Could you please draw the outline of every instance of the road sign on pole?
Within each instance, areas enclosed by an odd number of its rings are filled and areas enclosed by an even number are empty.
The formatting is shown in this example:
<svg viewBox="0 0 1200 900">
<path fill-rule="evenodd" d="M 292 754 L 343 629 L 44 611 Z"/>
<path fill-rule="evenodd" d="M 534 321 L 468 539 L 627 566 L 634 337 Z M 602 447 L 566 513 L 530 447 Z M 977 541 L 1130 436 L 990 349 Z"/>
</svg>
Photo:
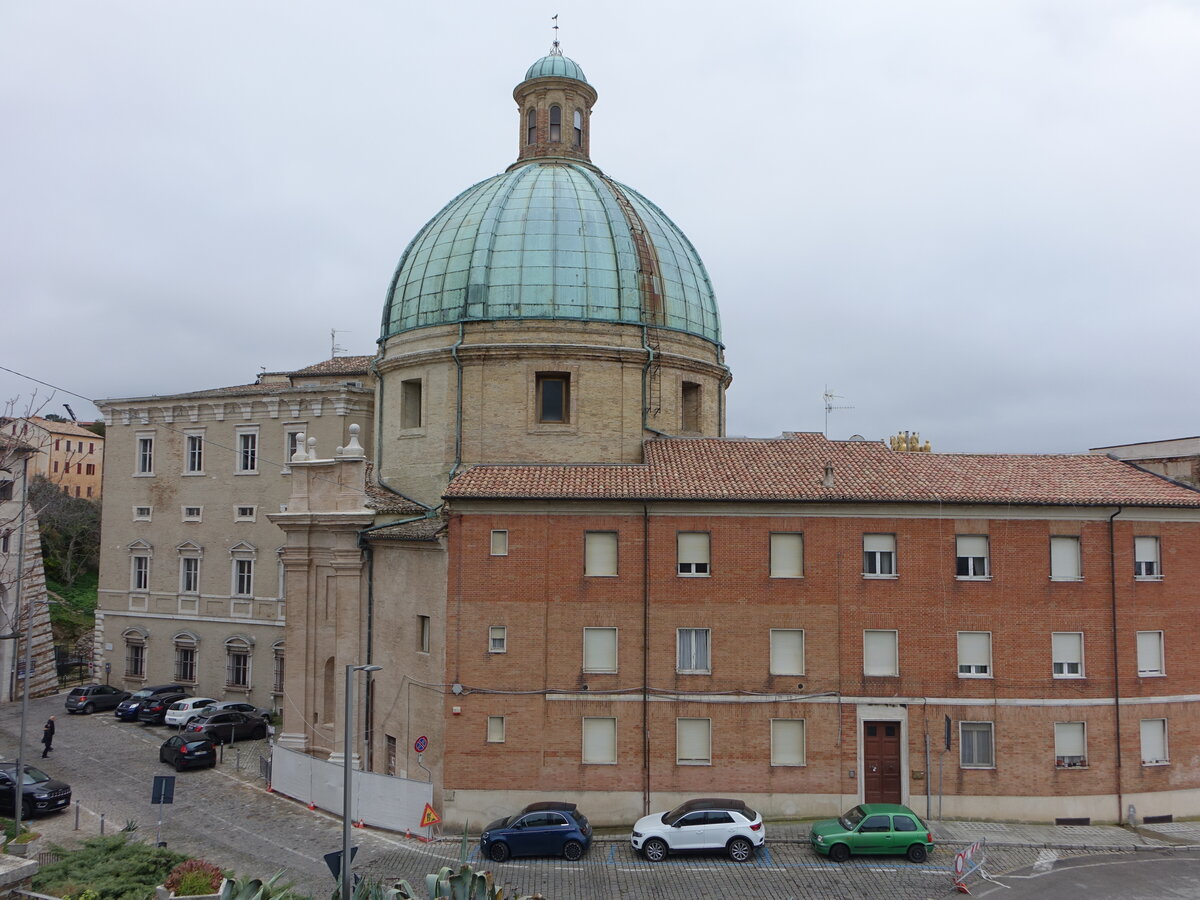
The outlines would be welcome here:
<svg viewBox="0 0 1200 900">
<path fill-rule="evenodd" d="M 342 851 L 338 850 L 324 855 L 324 859 L 333 876 L 334 880 L 340 882 L 341 876 L 341 865 Z M 350 855 L 352 863 L 358 851 L 358 846 L 352 846 L 350 850 Z"/>
<path fill-rule="evenodd" d="M 173 795 L 176 778 L 175 776 L 154 776 L 152 790 L 152 804 L 173 804 Z"/>
<path fill-rule="evenodd" d="M 414 743 L 414 750 L 418 753 L 422 753 L 427 749 L 428 743 L 428 738 L 424 735 L 418 737 Z"/>
</svg>

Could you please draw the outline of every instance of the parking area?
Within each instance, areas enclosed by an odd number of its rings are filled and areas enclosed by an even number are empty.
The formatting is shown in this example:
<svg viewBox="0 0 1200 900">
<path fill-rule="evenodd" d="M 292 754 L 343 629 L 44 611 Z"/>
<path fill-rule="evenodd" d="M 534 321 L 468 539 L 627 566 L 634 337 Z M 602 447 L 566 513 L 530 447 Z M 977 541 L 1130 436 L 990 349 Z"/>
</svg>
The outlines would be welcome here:
<svg viewBox="0 0 1200 900">
<path fill-rule="evenodd" d="M 1123 829 L 1054 830 L 1045 827 L 939 823 L 934 826 L 940 844 L 924 864 L 912 864 L 901 858 L 855 858 L 840 866 L 814 854 L 807 845 L 807 824 L 768 825 L 768 846 L 747 863 L 733 863 L 722 855 L 673 857 L 651 864 L 632 851 L 626 837 L 599 839 L 579 862 L 532 858 L 496 864 L 479 858 L 477 839 L 471 842 L 471 863 L 492 870 L 508 895 L 539 892 L 552 900 L 634 897 L 675 898 L 888 898 L 921 900 L 954 896 L 950 876 L 955 846 L 946 842 L 989 838 L 989 871 L 998 874 L 1067 857 L 1098 856 L 1143 845 L 1180 843 L 1189 837 L 1179 831 L 1150 837 Z M 322 856 L 341 847 L 341 819 L 267 791 L 257 768 L 266 743 L 253 741 L 228 746 L 216 769 L 180 772 L 173 805 L 164 809 L 161 836 L 174 849 L 205 858 L 241 874 L 268 876 L 278 871 L 312 897 L 326 898 L 334 886 Z M 70 783 L 79 802 L 79 831 L 74 830 L 75 810 L 35 820 L 35 827 L 54 841 L 68 846 L 99 831 L 101 815 L 108 833 L 134 822 L 140 834 L 152 840 L 159 830 L 157 809 L 149 804 L 153 776 L 176 774 L 158 760 L 158 747 L 174 729 L 118 721 L 109 713 L 67 717 L 61 696 L 31 702 L 27 728 L 27 756 L 53 776 Z M 356 871 L 385 882 L 403 878 L 417 885 L 442 865 L 457 866 L 459 842 L 451 837 L 430 844 L 370 829 L 355 829 Z M 12 760 L 20 725 L 20 705 L 0 707 L 0 755 Z M 59 717 L 54 752 L 48 760 L 40 760 L 40 726 L 51 713 Z M 1065 846 L 1052 846 L 1051 833 L 1066 837 Z"/>
</svg>

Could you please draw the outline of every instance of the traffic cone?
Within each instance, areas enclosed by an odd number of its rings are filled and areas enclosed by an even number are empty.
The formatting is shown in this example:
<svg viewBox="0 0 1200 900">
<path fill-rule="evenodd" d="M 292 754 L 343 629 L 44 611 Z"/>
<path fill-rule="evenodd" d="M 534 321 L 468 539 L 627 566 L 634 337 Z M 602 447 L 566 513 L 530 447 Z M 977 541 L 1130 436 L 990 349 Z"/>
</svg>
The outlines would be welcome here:
<svg viewBox="0 0 1200 900">
<path fill-rule="evenodd" d="M 311 811 L 316 809 L 315 803 L 311 801 L 307 804 L 307 808 Z"/>
</svg>

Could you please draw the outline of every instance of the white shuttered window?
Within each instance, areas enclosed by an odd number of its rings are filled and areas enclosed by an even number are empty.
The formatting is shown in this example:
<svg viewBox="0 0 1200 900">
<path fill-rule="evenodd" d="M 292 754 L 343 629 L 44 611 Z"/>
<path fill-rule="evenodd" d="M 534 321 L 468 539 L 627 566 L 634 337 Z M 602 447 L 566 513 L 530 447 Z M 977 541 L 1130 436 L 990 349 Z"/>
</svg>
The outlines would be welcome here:
<svg viewBox="0 0 1200 900">
<path fill-rule="evenodd" d="M 1053 676 L 1059 678 L 1083 678 L 1083 633 L 1052 633 Z"/>
<path fill-rule="evenodd" d="M 796 533 L 772 533 L 770 537 L 770 578 L 799 578 L 803 576 L 803 535 Z"/>
<path fill-rule="evenodd" d="M 693 532 L 679 532 L 677 536 L 677 557 L 678 574 L 688 576 L 706 576 L 710 574 L 710 537 L 709 533 Z"/>
<path fill-rule="evenodd" d="M 1135 537 L 1135 577 L 1139 579 L 1157 579 L 1161 577 L 1159 541 L 1158 537 Z"/>
<path fill-rule="evenodd" d="M 1073 536 L 1051 536 L 1051 572 L 1050 576 L 1052 580 L 1081 581 L 1080 542 L 1079 537 Z"/>
<path fill-rule="evenodd" d="M 991 632 L 958 632 L 958 673 L 960 677 L 987 677 L 991 675 Z"/>
<path fill-rule="evenodd" d="M 1143 631 L 1137 633 L 1137 663 L 1139 676 L 1156 676 L 1165 674 L 1163 660 L 1163 631 Z"/>
<path fill-rule="evenodd" d="M 891 630 L 865 630 L 864 635 L 864 674 L 870 676 L 898 676 L 898 653 L 897 644 L 898 632 Z"/>
<path fill-rule="evenodd" d="M 501 743 L 505 741 L 505 718 L 502 716 L 489 716 L 487 722 L 487 742 Z"/>
<path fill-rule="evenodd" d="M 771 719 L 771 765 L 776 766 L 802 766 L 806 764 L 805 755 L 805 721 L 801 719 Z"/>
<path fill-rule="evenodd" d="M 774 675 L 803 675 L 805 671 L 804 664 L 804 631 L 800 629 L 771 629 L 770 634 L 770 672 Z"/>
<path fill-rule="evenodd" d="M 711 720 L 707 718 L 677 718 L 677 765 L 711 765 Z"/>
<path fill-rule="evenodd" d="M 1086 735 L 1085 722 L 1067 722 L 1065 723 L 1055 723 L 1055 745 L 1056 767 L 1079 767 L 1087 765 L 1086 746 Z"/>
<path fill-rule="evenodd" d="M 956 578 L 987 578 L 990 574 L 988 537 L 981 535 L 958 535 L 956 539 Z"/>
<path fill-rule="evenodd" d="M 616 719 L 607 717 L 584 717 L 582 730 L 583 734 L 583 751 L 582 763 L 587 764 L 616 764 Z"/>
<path fill-rule="evenodd" d="M 617 629 L 610 627 L 583 628 L 583 672 L 610 673 L 617 671 Z"/>
<path fill-rule="evenodd" d="M 594 577 L 609 577 L 618 575 L 617 560 L 617 532 L 586 532 L 585 537 L 585 576 Z"/>
<path fill-rule="evenodd" d="M 490 534 L 490 555 L 497 556 L 506 556 L 508 553 L 508 530 L 492 530 Z"/>
<path fill-rule="evenodd" d="M 1159 765 L 1167 763 L 1169 759 L 1167 751 L 1167 723 L 1165 719 L 1144 719 L 1140 721 L 1142 765 Z"/>
</svg>

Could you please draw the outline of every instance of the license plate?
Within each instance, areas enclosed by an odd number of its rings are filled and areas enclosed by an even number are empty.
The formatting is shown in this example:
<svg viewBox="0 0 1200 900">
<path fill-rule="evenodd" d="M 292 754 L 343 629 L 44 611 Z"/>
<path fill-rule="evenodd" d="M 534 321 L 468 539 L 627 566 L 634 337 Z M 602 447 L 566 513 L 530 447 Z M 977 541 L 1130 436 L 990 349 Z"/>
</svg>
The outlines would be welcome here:
<svg viewBox="0 0 1200 900">
<path fill-rule="evenodd" d="M 209 751 L 205 750 L 195 751 L 193 753 L 194 756 L 204 756 L 209 755 Z"/>
</svg>

